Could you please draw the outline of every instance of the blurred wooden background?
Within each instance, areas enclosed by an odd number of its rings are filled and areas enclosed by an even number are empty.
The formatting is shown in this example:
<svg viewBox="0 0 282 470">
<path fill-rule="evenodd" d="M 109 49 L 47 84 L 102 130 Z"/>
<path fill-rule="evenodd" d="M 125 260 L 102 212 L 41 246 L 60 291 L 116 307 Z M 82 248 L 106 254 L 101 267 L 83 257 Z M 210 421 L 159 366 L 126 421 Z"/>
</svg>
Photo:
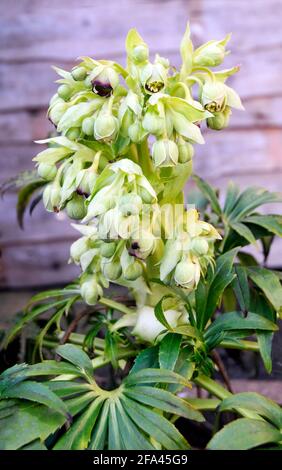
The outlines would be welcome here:
<svg viewBox="0 0 282 470">
<path fill-rule="evenodd" d="M 282 32 L 281 28 L 282 8 L 281 0 L 161 0 L 78 0 L 1 0 L 0 39 L 0 181 L 22 170 L 32 168 L 31 158 L 39 151 L 33 140 L 45 137 L 51 128 L 46 116 L 47 104 L 56 87 L 54 83 L 56 76 L 51 67 L 52 63 L 69 69 L 79 55 L 88 55 L 98 58 L 113 58 L 124 63 L 124 41 L 129 28 L 136 27 L 151 47 L 151 52 L 168 56 L 172 64 L 178 65 L 180 60 L 178 50 L 180 40 L 189 18 L 196 45 L 214 38 L 220 39 L 232 30 L 233 36 L 230 46 L 232 53 L 226 60 L 226 67 L 240 63 L 242 71 L 229 82 L 239 92 L 247 112 L 234 111 L 229 128 L 219 133 L 210 131 L 205 134 L 206 145 L 197 147 L 195 162 L 195 171 L 220 188 L 225 188 L 229 179 L 235 180 L 243 188 L 250 184 L 261 185 L 273 190 L 281 190 L 282 182 L 282 112 Z M 43 208 L 37 208 L 31 219 L 27 216 L 23 232 L 17 227 L 15 213 L 16 196 L 10 192 L 0 203 L 0 244 L 2 251 L 0 274 L 0 285 L 4 288 L 25 288 L 69 281 L 76 273 L 76 267 L 67 264 L 70 243 L 77 235 L 63 215 L 47 214 Z M 276 243 L 270 263 L 277 266 L 282 266 L 281 244 Z"/>
</svg>

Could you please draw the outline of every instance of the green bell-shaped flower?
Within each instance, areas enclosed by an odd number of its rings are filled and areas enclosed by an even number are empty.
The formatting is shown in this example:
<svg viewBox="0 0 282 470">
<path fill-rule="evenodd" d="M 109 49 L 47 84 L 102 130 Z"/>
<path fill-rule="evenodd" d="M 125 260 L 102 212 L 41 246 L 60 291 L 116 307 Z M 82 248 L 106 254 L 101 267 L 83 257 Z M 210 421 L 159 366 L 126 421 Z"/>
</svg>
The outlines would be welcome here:
<svg viewBox="0 0 282 470">
<path fill-rule="evenodd" d="M 175 283 L 181 287 L 193 289 L 195 287 L 196 287 L 200 279 L 200 264 L 189 259 L 184 259 L 178 263 L 175 269 L 174 276 Z"/>
<path fill-rule="evenodd" d="M 92 88 L 93 92 L 103 97 L 109 97 L 112 93 L 114 89 L 118 86 L 119 82 L 119 77 L 117 71 L 113 67 L 109 65 L 99 64 L 94 69 L 89 76 L 90 81 L 91 79 Z"/>
<path fill-rule="evenodd" d="M 101 297 L 103 293 L 103 289 L 97 281 L 96 275 L 92 275 L 88 274 L 90 275 L 85 276 L 82 277 L 80 291 L 81 295 L 85 301 L 88 305 L 95 305 L 97 302 L 99 297 Z"/>
<path fill-rule="evenodd" d="M 202 67 L 202 66 L 209 67 L 214 67 L 220 65 L 223 61 L 225 57 L 229 52 L 225 48 L 231 37 L 231 34 L 228 34 L 224 39 L 220 41 L 212 40 L 204 44 L 194 51 L 193 56 L 193 64 Z"/>
<path fill-rule="evenodd" d="M 86 68 L 82 66 L 78 66 L 78 67 L 73 68 L 72 73 L 71 71 L 72 76 L 75 81 L 82 81 L 86 78 L 87 74 L 87 70 Z"/>
<path fill-rule="evenodd" d="M 189 142 L 185 141 L 182 137 L 179 137 L 177 144 L 178 145 L 179 155 L 179 162 L 182 163 L 186 163 L 192 160 L 194 153 L 194 149 L 193 145 Z"/>
<path fill-rule="evenodd" d="M 152 94 L 157 93 L 161 91 L 165 88 L 167 81 L 167 72 L 165 68 L 161 63 L 157 63 L 153 64 L 149 63 L 142 69 L 141 74 L 141 82 L 146 93 Z"/>
<path fill-rule="evenodd" d="M 179 156 L 179 151 L 176 143 L 172 140 L 166 139 L 158 140 L 153 144 L 152 151 L 152 155 L 153 161 L 156 167 L 167 167 L 174 166 L 177 164 Z"/>
<path fill-rule="evenodd" d="M 71 219 L 80 220 L 84 218 L 86 214 L 86 210 L 85 199 L 84 197 L 75 193 L 74 194 L 71 200 L 67 202 L 66 206 L 66 210 L 68 215 Z"/>
<path fill-rule="evenodd" d="M 101 110 L 98 116 L 95 121 L 94 126 L 94 136 L 96 140 L 100 140 L 106 142 L 110 142 L 115 140 L 118 130 L 119 126 L 118 119 L 111 113 L 107 111 Z"/>
<path fill-rule="evenodd" d="M 57 173 L 57 169 L 56 165 L 54 165 L 42 162 L 42 163 L 39 164 L 37 170 L 39 176 L 44 179 L 48 181 L 52 181 L 55 177 Z"/>
</svg>

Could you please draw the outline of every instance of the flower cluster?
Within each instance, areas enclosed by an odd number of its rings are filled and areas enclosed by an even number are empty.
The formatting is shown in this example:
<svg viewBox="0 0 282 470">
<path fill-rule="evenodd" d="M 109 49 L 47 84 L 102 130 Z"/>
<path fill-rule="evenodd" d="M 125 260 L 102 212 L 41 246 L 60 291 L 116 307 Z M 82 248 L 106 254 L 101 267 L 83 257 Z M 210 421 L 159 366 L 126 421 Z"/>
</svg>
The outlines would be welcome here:
<svg viewBox="0 0 282 470">
<path fill-rule="evenodd" d="M 60 77 L 58 90 L 51 100 L 48 112 L 49 119 L 55 125 L 58 136 L 40 142 L 49 146 L 35 157 L 39 174 L 46 182 L 43 198 L 46 209 L 55 212 L 65 209 L 70 218 L 82 221 L 82 225 L 75 225 L 83 235 L 71 246 L 71 259 L 82 267 L 81 293 L 87 303 L 94 304 L 111 281 L 127 286 L 140 278 L 151 291 L 150 279 L 157 276 L 163 284 L 179 286 L 189 291 L 193 290 L 206 270 L 208 264 L 213 262 L 214 245 L 219 235 L 212 226 L 200 220 L 196 210 L 184 211 L 183 188 L 191 172 L 195 144 L 203 144 L 202 128 L 205 121 L 208 128 L 219 130 L 227 126 L 232 108 L 243 108 L 240 99 L 236 92 L 226 84 L 227 79 L 238 71 L 238 67 L 220 71 L 211 69 L 220 65 L 228 52 L 226 48 L 230 35 L 220 41 L 211 41 L 194 50 L 188 25 L 180 46 L 182 65 L 179 71 L 172 67 L 168 60 L 158 55 L 151 62 L 148 46 L 134 29 L 129 32 L 126 42 L 127 64 L 126 69 L 116 62 L 85 57 L 70 72 L 55 68 Z M 168 231 L 163 224 L 162 210 L 167 203 L 173 206 L 180 203 L 182 218 L 173 221 Z"/>
</svg>

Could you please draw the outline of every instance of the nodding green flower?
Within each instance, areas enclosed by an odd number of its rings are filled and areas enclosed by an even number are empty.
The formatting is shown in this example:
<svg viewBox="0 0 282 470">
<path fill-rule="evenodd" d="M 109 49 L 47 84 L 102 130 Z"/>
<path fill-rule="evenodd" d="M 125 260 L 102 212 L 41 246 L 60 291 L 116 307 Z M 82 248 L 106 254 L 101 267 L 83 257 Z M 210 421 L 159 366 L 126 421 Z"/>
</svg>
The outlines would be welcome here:
<svg viewBox="0 0 282 470">
<path fill-rule="evenodd" d="M 128 264 L 128 266 L 122 271 L 123 277 L 127 280 L 132 281 L 134 281 L 143 275 L 143 270 L 142 266 L 140 262 L 136 260 L 135 259 L 132 263 Z"/>
<path fill-rule="evenodd" d="M 90 73 L 89 77 L 91 81 L 92 87 L 93 92 L 98 95 L 104 97 L 109 97 L 112 93 L 114 89 L 118 86 L 119 82 L 119 78 L 118 74 L 112 66 L 100 64 Z"/>
<path fill-rule="evenodd" d="M 56 165 L 42 162 L 42 163 L 39 164 L 37 170 L 39 176 L 48 181 L 52 181 L 55 177 L 57 173 L 57 169 Z"/>
<path fill-rule="evenodd" d="M 96 140 L 101 140 L 105 142 L 109 142 L 114 141 L 118 132 L 119 123 L 117 118 L 113 116 L 110 112 L 102 110 L 99 113 L 95 121 L 94 126 L 94 135 Z"/>
<path fill-rule="evenodd" d="M 72 140 L 76 140 L 80 137 L 81 131 L 79 127 L 73 127 L 69 129 L 68 129 L 66 133 L 65 134 L 68 139 Z"/>
<path fill-rule="evenodd" d="M 102 257 L 107 258 L 111 258 L 114 254 L 116 250 L 116 246 L 117 246 L 115 242 L 102 242 L 102 243 L 100 246 L 100 252 Z"/>
<path fill-rule="evenodd" d="M 192 160 L 194 153 L 194 149 L 193 145 L 189 142 L 185 141 L 186 140 L 181 137 L 179 137 L 177 144 L 178 145 L 179 157 L 179 162 L 182 163 L 186 163 Z"/>
<path fill-rule="evenodd" d="M 54 181 L 46 186 L 43 193 L 43 202 L 45 207 L 47 211 L 50 211 L 59 212 L 60 208 L 61 200 L 61 187 L 58 181 L 55 179 Z"/>
<path fill-rule="evenodd" d="M 226 106 L 223 112 L 216 113 L 215 112 L 213 117 L 207 119 L 207 126 L 212 129 L 215 130 L 221 130 L 226 127 L 228 126 L 230 117 L 232 113 L 232 112 L 229 106 Z"/>
<path fill-rule="evenodd" d="M 80 291 L 81 295 L 85 301 L 88 305 L 95 305 L 97 302 L 98 298 L 102 296 L 103 292 L 103 290 L 99 283 L 98 284 L 97 278 L 95 274 L 90 274 L 84 277 L 82 277 Z"/>
<path fill-rule="evenodd" d="M 209 112 L 214 113 L 218 113 L 224 111 L 227 106 L 239 109 L 244 109 L 242 105 L 241 101 L 237 93 L 231 88 L 221 81 L 216 80 L 214 81 L 206 81 L 203 86 L 201 94 L 201 100 L 202 104 Z"/>
<path fill-rule="evenodd" d="M 156 339 L 160 340 L 161 338 L 160 333 L 165 330 L 163 324 L 158 321 L 154 313 L 154 308 L 146 305 L 137 310 L 137 314 L 135 326 L 131 333 L 136 336 L 141 340 L 151 343 L 154 343 Z M 164 313 L 166 320 L 172 329 L 176 327 L 181 316 L 182 316 L 182 312 L 174 310 L 166 310 Z"/>
<path fill-rule="evenodd" d="M 137 64 L 141 64 L 149 60 L 149 51 L 148 46 L 144 43 L 143 43 L 134 47 L 132 51 L 132 57 L 133 61 Z"/>
<path fill-rule="evenodd" d="M 199 256 L 203 256 L 208 254 L 209 249 L 209 245 L 208 241 L 204 238 L 198 237 L 199 238 L 194 238 L 191 243 L 191 248 L 192 252 Z"/>
<path fill-rule="evenodd" d="M 145 91 L 150 94 L 158 93 L 164 89 L 166 85 L 167 81 L 167 72 L 164 66 L 160 63 L 155 63 L 153 64 L 149 63 L 142 69 L 140 78 Z"/>
<path fill-rule="evenodd" d="M 60 85 L 57 91 L 59 97 L 66 101 L 69 99 L 72 94 L 72 89 L 69 85 L 65 84 L 61 84 L 63 85 Z"/>
<path fill-rule="evenodd" d="M 124 195 L 120 198 L 118 202 L 118 206 L 119 210 L 123 216 L 126 216 L 135 215 L 139 214 L 142 208 L 142 200 L 140 196 L 138 194 L 134 193 L 129 193 Z"/>
<path fill-rule="evenodd" d="M 132 235 L 132 238 L 129 250 L 129 254 L 137 258 L 142 259 L 146 259 L 154 250 L 156 246 L 156 239 L 152 233 L 148 230 L 144 230 L 140 229 L 140 234 L 139 232 L 137 236 Z"/>
<path fill-rule="evenodd" d="M 72 76 L 75 81 L 82 81 L 86 78 L 87 74 L 87 70 L 86 68 L 82 66 L 78 66 L 78 67 L 73 68 L 72 73 L 71 71 Z"/>
<path fill-rule="evenodd" d="M 94 129 L 95 117 L 93 116 L 85 118 L 82 122 L 82 129 L 83 133 L 90 137 L 93 136 L 94 133 Z"/>
<path fill-rule="evenodd" d="M 84 218 L 86 214 L 86 210 L 85 199 L 84 197 L 75 193 L 71 199 L 71 200 L 67 202 L 66 207 L 67 214 L 71 219 L 80 220 Z"/>
<path fill-rule="evenodd" d="M 187 289 L 192 289 L 196 287 L 200 279 L 201 270 L 199 262 L 196 260 L 192 260 L 188 258 L 183 260 L 178 263 L 175 269 L 174 275 L 174 279 L 176 284 Z"/>
<path fill-rule="evenodd" d="M 67 103 L 62 100 L 56 100 L 54 104 L 50 106 L 50 107 L 48 111 L 48 117 L 51 122 L 56 126 L 57 126 L 60 120 L 69 107 L 68 103 Z"/>
<path fill-rule="evenodd" d="M 77 264 L 79 264 L 81 256 L 90 249 L 90 238 L 86 236 L 82 236 L 84 237 L 81 237 L 72 244 L 70 250 L 70 255 L 72 260 Z"/>
<path fill-rule="evenodd" d="M 143 119 L 142 124 L 143 127 L 145 131 L 151 134 L 158 136 L 163 134 L 165 130 L 165 122 L 164 118 L 160 116 L 157 112 L 151 109 L 152 110 L 149 109 L 146 113 Z"/>
<path fill-rule="evenodd" d="M 147 134 L 142 125 L 142 121 L 138 119 L 128 127 L 128 135 L 131 141 L 135 143 L 139 143 L 143 140 L 146 135 Z"/>
<path fill-rule="evenodd" d="M 219 41 L 213 40 L 208 42 L 204 44 L 194 51 L 193 56 L 193 64 L 200 66 L 214 67 L 220 65 L 223 61 L 225 57 L 230 52 L 225 50 L 226 45 L 229 41 L 231 37 L 231 34 L 228 34 L 223 40 Z"/>
<path fill-rule="evenodd" d="M 174 166 L 178 163 L 179 151 L 177 145 L 173 140 L 165 139 L 158 140 L 153 144 L 152 151 L 152 155 L 153 161 L 156 167 L 167 167 Z"/>
</svg>

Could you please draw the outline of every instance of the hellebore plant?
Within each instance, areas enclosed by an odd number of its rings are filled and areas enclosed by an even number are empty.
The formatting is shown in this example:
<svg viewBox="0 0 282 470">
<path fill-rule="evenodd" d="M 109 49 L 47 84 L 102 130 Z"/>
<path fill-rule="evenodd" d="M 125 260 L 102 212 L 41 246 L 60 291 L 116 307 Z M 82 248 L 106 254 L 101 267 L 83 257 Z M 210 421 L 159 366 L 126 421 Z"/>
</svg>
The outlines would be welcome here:
<svg viewBox="0 0 282 470">
<path fill-rule="evenodd" d="M 207 445 L 209 449 L 245 449 L 264 446 L 281 447 L 282 413 L 278 405 L 255 393 L 233 394 L 217 348 L 247 350 L 260 353 L 267 371 L 271 373 L 271 343 L 282 308 L 281 273 L 260 266 L 256 258 L 242 249 L 248 245 L 261 243 L 266 262 L 274 235 L 282 236 L 282 216 L 264 215 L 256 211 L 264 203 L 281 202 L 281 195 L 258 188 L 250 188 L 242 192 L 232 182 L 228 187 L 224 203 L 219 202 L 218 193 L 206 182 L 194 175 L 198 190 L 185 205 L 184 187 L 191 175 L 195 144 L 203 144 L 202 128 L 220 131 L 228 125 L 232 108 L 243 109 L 239 96 L 226 82 L 239 68 L 212 70 L 224 62 L 229 35 L 221 41 L 211 41 L 194 50 L 188 25 L 180 46 L 182 64 L 179 71 L 172 67 L 167 59 L 156 55 L 154 62 L 150 62 L 148 46 L 134 29 L 130 31 L 126 39 L 127 68 L 109 60 L 96 60 L 86 57 L 70 72 L 55 68 L 60 77 L 57 93 L 51 98 L 48 116 L 57 130 L 53 136 L 38 143 L 49 145 L 35 157 L 38 175 L 31 175 L 19 194 L 18 210 L 20 218 L 32 193 L 38 192 L 33 208 L 42 196 L 46 210 L 56 212 L 63 211 L 76 222 L 73 226 L 81 235 L 70 247 L 70 261 L 80 266 L 80 278 L 65 288 L 42 293 L 33 297 L 24 312 L 4 338 L 3 347 L 7 346 L 26 324 L 35 323 L 42 314 L 50 314 L 35 339 L 33 363 L 40 353 L 42 362 L 31 365 L 19 364 L 5 371 L 0 377 L 1 449 L 189 449 L 189 436 L 182 436 L 178 428 L 178 417 L 204 422 L 206 409 L 219 412 L 231 410 L 241 416 L 215 433 Z M 213 398 L 192 398 L 187 389 L 192 383 L 208 392 Z M 88 319 L 85 329 L 75 332 L 81 318 Z M 109 283 L 120 286 L 118 299 Z M 227 388 L 212 378 L 222 376 Z"/>
</svg>

